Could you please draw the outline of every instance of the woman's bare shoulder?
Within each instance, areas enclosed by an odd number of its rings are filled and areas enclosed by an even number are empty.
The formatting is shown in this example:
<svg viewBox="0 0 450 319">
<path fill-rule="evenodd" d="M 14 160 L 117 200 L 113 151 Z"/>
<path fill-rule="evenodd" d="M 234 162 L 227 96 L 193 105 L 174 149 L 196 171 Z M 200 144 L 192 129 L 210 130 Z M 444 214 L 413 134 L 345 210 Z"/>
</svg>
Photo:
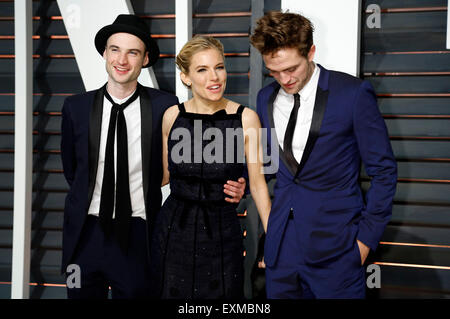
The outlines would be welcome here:
<svg viewBox="0 0 450 319">
<path fill-rule="evenodd" d="M 249 107 L 245 107 L 243 111 L 242 116 L 243 125 L 244 125 L 247 127 L 259 127 L 261 126 L 258 114 L 252 109 Z"/>
<path fill-rule="evenodd" d="M 178 105 L 174 105 L 168 108 L 167 108 L 163 116 L 162 122 L 163 130 L 166 132 L 168 132 L 172 126 L 179 113 L 179 110 Z"/>
</svg>

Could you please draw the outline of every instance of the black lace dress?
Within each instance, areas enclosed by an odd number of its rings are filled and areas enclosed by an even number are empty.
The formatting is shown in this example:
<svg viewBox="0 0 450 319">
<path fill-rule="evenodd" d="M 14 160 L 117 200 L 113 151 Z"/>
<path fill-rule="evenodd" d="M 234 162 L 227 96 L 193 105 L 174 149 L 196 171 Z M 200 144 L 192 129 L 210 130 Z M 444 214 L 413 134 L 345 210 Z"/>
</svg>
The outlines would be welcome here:
<svg viewBox="0 0 450 319">
<path fill-rule="evenodd" d="M 202 299 L 227 298 L 243 298 L 244 271 L 243 266 L 243 241 L 242 232 L 236 209 L 237 205 L 226 202 L 223 187 L 227 180 L 236 180 L 244 174 L 244 142 L 241 117 L 244 106 L 240 106 L 236 114 L 227 114 L 224 109 L 213 114 L 199 114 L 186 112 L 183 104 L 179 104 L 180 112 L 170 132 L 168 142 L 168 159 L 170 175 L 170 186 L 171 192 L 158 215 L 154 227 L 151 249 L 151 271 L 155 296 L 163 298 Z"/>
</svg>

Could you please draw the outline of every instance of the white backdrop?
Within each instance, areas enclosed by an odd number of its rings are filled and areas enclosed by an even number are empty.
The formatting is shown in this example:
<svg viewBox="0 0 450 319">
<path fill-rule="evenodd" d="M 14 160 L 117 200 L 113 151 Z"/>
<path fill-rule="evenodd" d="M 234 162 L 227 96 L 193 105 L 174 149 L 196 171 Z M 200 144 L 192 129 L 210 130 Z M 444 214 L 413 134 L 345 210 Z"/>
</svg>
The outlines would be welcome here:
<svg viewBox="0 0 450 319">
<path fill-rule="evenodd" d="M 359 76 L 360 38 L 360 24 L 361 4 L 361 0 L 347 0 L 343 1 L 329 0 L 281 0 L 281 7 L 283 11 L 289 10 L 290 12 L 299 13 L 311 20 L 315 28 L 314 37 L 314 42 L 317 48 L 314 61 L 329 69 L 345 72 L 355 76 Z"/>
</svg>

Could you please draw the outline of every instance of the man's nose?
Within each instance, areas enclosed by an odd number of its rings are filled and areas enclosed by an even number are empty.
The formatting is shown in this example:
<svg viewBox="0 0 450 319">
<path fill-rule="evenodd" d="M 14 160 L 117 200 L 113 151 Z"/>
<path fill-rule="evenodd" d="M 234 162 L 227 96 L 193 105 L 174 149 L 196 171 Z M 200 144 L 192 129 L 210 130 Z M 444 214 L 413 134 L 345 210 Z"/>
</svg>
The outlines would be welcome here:
<svg viewBox="0 0 450 319">
<path fill-rule="evenodd" d="M 289 83 L 291 77 L 287 74 L 283 72 L 280 72 L 280 81 L 282 84 L 286 84 Z"/>
<path fill-rule="evenodd" d="M 126 64 L 127 64 L 127 57 L 126 53 L 122 53 L 119 55 L 118 62 L 123 65 Z"/>
</svg>

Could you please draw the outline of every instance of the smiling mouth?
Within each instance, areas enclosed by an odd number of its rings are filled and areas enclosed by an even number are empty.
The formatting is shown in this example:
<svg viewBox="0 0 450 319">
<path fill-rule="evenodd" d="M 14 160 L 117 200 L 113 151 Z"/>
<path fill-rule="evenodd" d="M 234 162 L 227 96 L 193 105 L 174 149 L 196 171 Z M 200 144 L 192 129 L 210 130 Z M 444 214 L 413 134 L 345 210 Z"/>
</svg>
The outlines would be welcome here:
<svg viewBox="0 0 450 319">
<path fill-rule="evenodd" d="M 220 89 L 221 87 L 221 85 L 215 85 L 207 87 L 208 90 L 212 91 L 216 91 Z"/>
<path fill-rule="evenodd" d="M 118 73 L 123 74 L 127 73 L 129 70 L 125 68 L 121 68 L 116 66 L 114 66 L 114 68 Z"/>
</svg>

